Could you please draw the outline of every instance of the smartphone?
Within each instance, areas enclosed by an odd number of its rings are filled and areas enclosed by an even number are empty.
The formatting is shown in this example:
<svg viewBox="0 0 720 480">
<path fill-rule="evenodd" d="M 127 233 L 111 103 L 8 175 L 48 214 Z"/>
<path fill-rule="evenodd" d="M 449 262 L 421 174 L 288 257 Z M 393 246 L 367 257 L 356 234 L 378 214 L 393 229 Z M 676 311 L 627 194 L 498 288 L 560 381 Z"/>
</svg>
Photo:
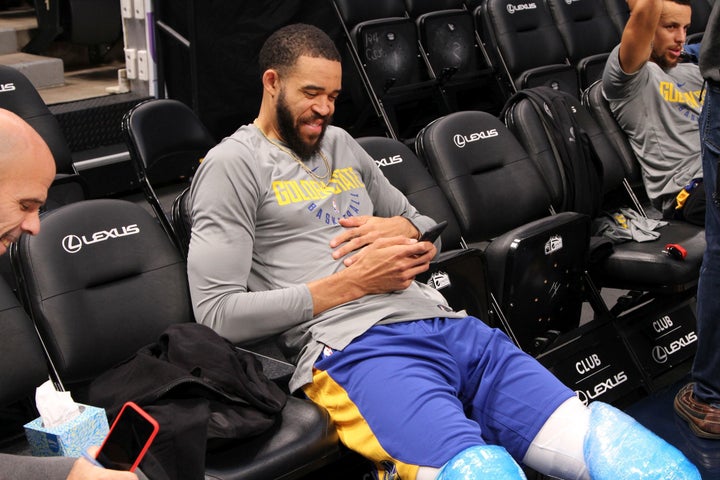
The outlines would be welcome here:
<svg viewBox="0 0 720 480">
<path fill-rule="evenodd" d="M 432 243 L 437 239 L 447 226 L 447 221 L 442 221 L 428 228 L 420 237 L 419 241 L 428 241 Z"/>
<path fill-rule="evenodd" d="M 158 422 L 140 407 L 132 402 L 127 402 L 123 406 L 113 423 L 96 456 L 96 460 L 105 468 L 117 470 L 134 471 L 139 464 L 159 430 Z"/>
</svg>

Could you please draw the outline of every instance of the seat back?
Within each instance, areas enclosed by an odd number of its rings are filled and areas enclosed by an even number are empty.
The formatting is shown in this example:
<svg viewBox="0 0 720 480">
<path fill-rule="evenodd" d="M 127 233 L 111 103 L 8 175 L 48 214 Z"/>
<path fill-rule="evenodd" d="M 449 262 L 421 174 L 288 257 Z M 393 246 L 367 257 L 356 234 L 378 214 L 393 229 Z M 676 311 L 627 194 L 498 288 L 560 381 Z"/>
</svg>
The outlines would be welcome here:
<svg viewBox="0 0 720 480">
<path fill-rule="evenodd" d="M 615 244 L 612 252 L 592 266 L 593 279 L 597 285 L 657 292 L 664 290 L 688 291 L 697 280 L 700 259 L 704 248 L 704 241 L 698 237 L 698 229 L 691 225 L 672 221 L 658 231 L 663 245 L 673 239 L 688 247 L 688 257 L 678 265 L 662 253 L 657 243 L 635 241 Z M 640 217 L 644 216 L 643 210 L 626 181 L 623 162 L 602 128 L 595 120 L 586 107 L 569 95 L 558 93 L 566 96 L 564 104 L 567 116 L 572 116 L 576 123 L 574 134 L 575 143 L 584 141 L 602 167 L 603 188 L 595 193 L 597 203 L 602 204 L 602 211 L 614 212 L 622 208 L 631 208 L 637 210 Z M 570 171 L 565 163 L 553 161 L 554 150 L 548 146 L 555 138 L 552 130 L 554 124 L 544 123 L 540 117 L 542 109 L 528 108 L 521 99 L 506 115 L 508 122 L 534 158 L 551 157 L 537 163 L 542 168 L 557 168 L 560 172 L 544 172 L 545 177 L 560 177 L 564 174 L 568 179 L 583 170 Z M 574 189 L 578 195 L 592 195 L 590 189 Z M 571 204 L 563 206 L 576 212 L 578 207 Z M 575 187 L 583 182 L 582 177 L 574 179 Z M 573 158 L 576 164 L 583 159 L 576 154 Z M 599 212 L 589 212 L 596 218 L 600 218 Z M 553 116 L 559 113 L 553 109 Z"/>
<path fill-rule="evenodd" d="M 476 33 L 473 14 L 465 9 L 461 0 L 447 0 L 440 2 L 425 0 L 405 0 L 408 15 L 416 21 L 420 42 L 434 76 L 439 80 L 450 111 L 477 109 L 482 110 L 496 110 L 500 106 L 497 98 L 487 93 L 498 88 L 489 57 Z"/>
<path fill-rule="evenodd" d="M 437 2 L 425 0 L 405 0 L 407 12 L 411 18 L 415 19 L 419 34 L 421 44 L 424 49 L 430 64 L 436 76 L 442 79 L 445 84 L 460 81 L 465 78 L 486 75 L 489 71 L 488 65 L 485 60 L 481 46 L 476 42 L 474 22 L 471 12 L 462 8 L 462 0 L 448 0 L 441 2 Z"/>
<path fill-rule="evenodd" d="M 87 198 L 87 185 L 83 178 L 76 172 L 69 147 L 59 123 L 28 78 L 20 71 L 10 66 L 0 65 L 0 83 L 3 87 L 0 96 L 0 107 L 13 112 L 24 120 L 36 130 L 47 144 L 54 158 L 56 167 L 56 177 L 48 192 L 48 196 L 44 209 L 50 210 L 66 204 Z"/>
<path fill-rule="evenodd" d="M 171 217 L 170 217 L 177 241 L 181 251 L 185 258 L 187 257 L 191 234 L 192 226 L 192 220 L 190 206 L 190 187 L 186 187 L 174 200 L 171 209 Z"/>
<path fill-rule="evenodd" d="M 613 24 L 602 2 L 595 0 L 577 0 L 569 3 L 564 0 L 547 0 L 547 4 L 562 38 L 571 62 L 576 66 L 579 76 L 580 89 L 583 90 L 595 81 L 601 78 L 609 52 L 619 43 L 620 37 Z"/>
<path fill-rule="evenodd" d="M 113 199 L 99 199 L 72 204 L 48 213 L 42 220 L 42 234 L 36 237 L 22 236 L 13 258 L 25 288 L 24 292 L 33 318 L 50 354 L 51 360 L 64 387 L 71 388 L 76 399 L 82 402 L 84 385 L 158 339 L 169 326 L 193 321 L 184 260 L 156 220 L 148 211 L 134 203 Z M 230 479 L 288 479 L 299 478 L 337 458 L 339 454 L 338 441 L 327 412 L 307 400 L 290 397 L 276 424 L 261 435 L 239 441 L 228 438 L 208 449 L 204 465 L 207 477 Z M 204 412 L 209 398 L 185 388 L 182 393 L 158 392 L 162 399 L 152 405 L 162 411 L 163 402 L 176 400 L 187 394 L 186 404 Z M 169 435 L 163 438 L 166 442 L 175 442 L 176 424 L 170 421 L 160 426 Z M 154 445 L 157 459 L 172 457 L 176 449 L 169 453 L 158 445 L 159 436 Z M 205 452 L 194 445 L 187 452 Z M 94 398 L 101 398 L 102 394 L 95 392 Z"/>
<path fill-rule="evenodd" d="M 188 184 L 205 154 L 217 143 L 196 114 L 182 102 L 170 99 L 153 99 L 139 104 L 128 111 L 122 122 L 122 128 L 138 180 L 148 201 L 160 222 L 169 234 L 173 234 L 171 225 L 168 219 L 171 205 L 162 205 L 155 191 L 155 187 L 170 184 Z"/>
<path fill-rule="evenodd" d="M 76 173 L 74 168 L 70 151 L 60 125 L 28 78 L 21 72 L 15 68 L 0 64 L 0 85 L 3 85 L 2 95 L 0 95 L 0 107 L 11 111 L 21 117 L 36 130 L 49 146 L 55 160 L 57 173 L 68 174 Z"/>
<path fill-rule="evenodd" d="M 34 128 L 47 144 L 54 158 L 56 167 L 56 176 L 48 191 L 47 200 L 42 210 L 52 210 L 60 206 L 87 198 L 87 186 L 85 181 L 75 170 L 69 148 L 59 123 L 28 78 L 21 72 L 15 68 L 5 65 L 0 65 L 0 107 L 16 114 Z M 16 289 L 16 281 L 10 270 L 9 259 L 4 257 L 0 259 L 0 276 L 8 282 L 12 289 Z"/>
<path fill-rule="evenodd" d="M 193 321 L 184 262 L 176 248 L 151 214 L 135 203 L 111 199 L 98 199 L 71 204 L 45 214 L 41 222 L 42 235 L 21 237 L 13 256 L 27 306 L 46 347 L 60 381 L 66 386 L 86 382 L 133 354 L 141 347 L 154 341 L 170 324 Z"/>
<path fill-rule="evenodd" d="M 441 292 L 455 310 L 464 310 L 492 325 L 494 320 L 489 308 L 489 289 L 487 283 L 487 269 L 484 257 L 476 249 L 467 249 L 453 211 L 443 193 L 428 171 L 425 164 L 402 142 L 384 137 L 361 137 L 356 140 L 376 162 L 392 185 L 402 192 L 419 212 L 432 218 L 439 222 L 444 220 L 449 223 L 442 234 L 442 250 L 440 255 L 432 262 L 428 271 L 418 276 L 418 281 L 427 283 Z"/>
<path fill-rule="evenodd" d="M 384 137 L 361 137 L 356 140 L 376 162 L 390 182 L 407 197 L 411 204 L 417 208 L 421 213 L 439 221 L 446 220 L 449 224 L 441 235 L 443 250 L 460 249 L 463 242 L 458 224 L 453 211 L 443 193 L 421 160 L 402 142 Z"/>
<path fill-rule="evenodd" d="M 502 66 L 515 90 L 540 85 L 545 85 L 574 94 L 579 91 L 575 71 L 568 61 L 568 54 L 550 13 L 544 2 L 536 2 L 520 4 L 511 0 L 486 0 L 476 12 L 476 24 L 480 26 L 481 35 L 492 54 Z"/>
<path fill-rule="evenodd" d="M 490 287 L 496 304 L 495 308 L 506 330 L 521 348 L 535 354 L 549 347 L 554 340 L 549 331 L 566 332 L 578 326 L 582 302 L 582 273 L 586 267 L 589 238 L 589 217 L 573 212 L 549 216 L 550 199 L 543 180 L 529 155 L 503 123 L 488 112 L 457 112 L 438 119 L 420 132 L 417 141 L 417 152 L 425 159 L 456 214 L 464 238 L 471 246 L 477 242 L 490 242 L 484 249 L 487 260 Z"/>
<path fill-rule="evenodd" d="M 520 141 L 536 163 L 552 194 L 553 205 L 556 211 L 576 211 L 593 216 L 598 215 L 604 193 L 623 187 L 624 172 L 612 156 L 609 161 L 608 154 L 616 155 L 603 133 L 577 98 L 564 92 L 552 90 L 545 87 L 537 87 L 519 92 L 505 105 L 504 121 Z M 608 166 L 603 161 L 608 160 Z"/>
<path fill-rule="evenodd" d="M 618 34 L 621 35 L 629 17 L 630 11 L 626 0 L 604 0 L 603 2 L 610 18 Z"/>
<path fill-rule="evenodd" d="M 0 280 L 0 372 L 0 406 L 5 407 L 15 402 L 34 395 L 35 388 L 48 379 L 48 371 L 44 352 L 37 333 L 34 328 L 31 320 L 23 309 L 14 293 L 6 282 Z"/>
<path fill-rule="evenodd" d="M 710 0 L 691 0 L 691 7 L 692 11 L 691 22 L 687 32 L 686 43 L 700 43 L 712 9 L 712 4 Z"/>
<path fill-rule="evenodd" d="M 468 111 L 452 113 L 433 122 L 419 133 L 416 144 L 418 155 L 426 161 L 433 175 L 456 214 L 462 235 L 468 243 L 487 241 L 511 229 L 547 215 L 550 207 L 550 198 L 542 179 L 527 152 L 500 120 L 487 112 Z"/>
<path fill-rule="evenodd" d="M 349 81 L 361 85 L 364 92 L 357 88 L 351 89 L 355 104 L 360 107 L 368 105 L 368 99 L 385 124 L 389 135 L 394 138 L 412 138 L 422 126 L 447 108 L 438 89 L 438 82 L 429 69 L 425 53 L 420 47 L 415 21 L 406 16 L 404 0 L 371 0 L 360 2 L 349 0 L 333 0 L 337 14 L 348 40 L 346 44 L 355 68 L 345 70 L 357 73 L 358 80 L 351 74 Z"/>
<path fill-rule="evenodd" d="M 563 0 L 547 0 L 550 11 L 566 47 L 570 60 L 576 62 L 582 58 L 601 53 L 608 53 L 620 42 L 620 37 L 614 28 L 611 20 L 602 2 L 594 0 L 576 0 L 570 3 Z"/>
<path fill-rule="evenodd" d="M 589 108 L 588 110 L 600 127 L 620 158 L 625 173 L 624 175 L 631 185 L 642 186 L 641 170 L 640 165 L 633 151 L 626 134 L 619 125 L 616 120 L 610 109 L 609 104 L 602 91 L 602 82 L 598 81 L 589 87 L 582 95 L 582 103 Z M 645 192 L 643 186 L 641 192 Z"/>
<path fill-rule="evenodd" d="M 351 0 L 335 0 L 344 23 L 348 30 L 375 92 L 382 97 L 391 90 L 428 80 L 429 76 L 419 52 L 417 32 L 413 21 L 405 16 L 405 7 L 402 0 L 371 0 L 363 2 L 355 2 Z"/>
</svg>

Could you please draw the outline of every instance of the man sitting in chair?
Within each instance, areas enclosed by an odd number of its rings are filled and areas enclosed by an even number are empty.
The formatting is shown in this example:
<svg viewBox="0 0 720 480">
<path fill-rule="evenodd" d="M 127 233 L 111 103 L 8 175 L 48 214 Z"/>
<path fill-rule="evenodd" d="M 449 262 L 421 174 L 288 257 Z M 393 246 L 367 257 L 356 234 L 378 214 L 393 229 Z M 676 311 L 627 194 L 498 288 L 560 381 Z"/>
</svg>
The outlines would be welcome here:
<svg viewBox="0 0 720 480">
<path fill-rule="evenodd" d="M 548 475 L 569 479 L 700 478 L 696 468 L 678 451 L 615 408 L 598 402 L 586 407 L 574 394 L 535 360 L 512 344 L 506 335 L 479 320 L 451 310 L 439 292 L 413 279 L 426 270 L 438 251 L 436 245 L 418 238 L 435 221 L 420 214 L 384 177 L 370 156 L 343 130 L 329 125 L 341 87 L 341 59 L 331 39 L 316 27 L 292 24 L 273 33 L 260 51 L 263 93 L 259 115 L 252 124 L 243 126 L 209 152 L 190 186 L 192 226 L 188 263 L 190 287 L 197 320 L 234 342 L 247 342 L 279 334 L 283 348 L 298 364 L 289 388 L 299 390 L 328 411 L 343 443 L 375 463 L 380 479 L 525 478 L 519 462 Z"/>
<path fill-rule="evenodd" d="M 40 229 L 39 212 L 46 200 L 48 190 L 55 176 L 55 162 L 47 145 L 37 132 L 21 118 L 8 110 L 0 109 L 0 255 L 4 254 L 12 243 L 17 241 L 21 234 L 38 234 Z M 135 473 L 103 469 L 94 465 L 84 458 L 54 457 L 36 457 L 21 455 L 0 454 L 0 478 L 36 480 L 126 480 L 139 479 Z M 96 452 L 93 446 L 91 454 Z"/>
<path fill-rule="evenodd" d="M 611 53 L 602 78 L 603 92 L 615 117 L 627 136 L 641 166 L 644 186 L 653 206 L 662 212 L 664 217 L 681 219 L 697 225 L 704 225 L 705 193 L 702 183 L 703 174 L 700 153 L 700 140 L 698 122 L 702 106 L 701 95 L 703 81 L 696 63 L 680 63 L 691 15 L 691 0 L 628 0 L 631 14 L 622 35 L 621 42 Z"/>
</svg>

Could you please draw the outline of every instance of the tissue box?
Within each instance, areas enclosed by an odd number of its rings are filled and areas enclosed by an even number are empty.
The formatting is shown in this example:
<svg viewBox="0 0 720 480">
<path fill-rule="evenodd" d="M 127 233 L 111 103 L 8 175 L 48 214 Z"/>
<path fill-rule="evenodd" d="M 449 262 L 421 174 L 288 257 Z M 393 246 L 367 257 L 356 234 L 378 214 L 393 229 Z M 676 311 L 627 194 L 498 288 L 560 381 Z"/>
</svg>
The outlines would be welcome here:
<svg viewBox="0 0 720 480">
<path fill-rule="evenodd" d="M 73 419 L 55 427 L 45 428 L 42 423 L 42 418 L 39 417 L 24 425 L 26 436 L 34 456 L 58 456 L 79 457 L 88 447 L 101 444 L 108 432 L 109 428 L 105 410 L 101 408 L 79 404 L 80 414 Z"/>
</svg>

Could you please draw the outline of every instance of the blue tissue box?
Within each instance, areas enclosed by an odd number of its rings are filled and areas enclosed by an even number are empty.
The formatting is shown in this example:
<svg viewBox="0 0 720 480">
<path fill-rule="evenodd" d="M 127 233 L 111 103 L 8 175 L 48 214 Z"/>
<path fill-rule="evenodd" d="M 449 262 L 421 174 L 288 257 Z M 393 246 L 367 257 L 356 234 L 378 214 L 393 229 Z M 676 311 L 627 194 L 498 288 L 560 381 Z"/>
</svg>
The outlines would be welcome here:
<svg viewBox="0 0 720 480">
<path fill-rule="evenodd" d="M 78 457 L 89 447 L 95 445 L 100 446 L 109 430 L 105 409 L 79 404 L 80 414 L 71 420 L 51 428 L 45 428 L 42 423 L 42 418 L 39 417 L 24 425 L 26 437 L 31 447 L 32 455 L 37 456 L 59 456 Z"/>
</svg>

